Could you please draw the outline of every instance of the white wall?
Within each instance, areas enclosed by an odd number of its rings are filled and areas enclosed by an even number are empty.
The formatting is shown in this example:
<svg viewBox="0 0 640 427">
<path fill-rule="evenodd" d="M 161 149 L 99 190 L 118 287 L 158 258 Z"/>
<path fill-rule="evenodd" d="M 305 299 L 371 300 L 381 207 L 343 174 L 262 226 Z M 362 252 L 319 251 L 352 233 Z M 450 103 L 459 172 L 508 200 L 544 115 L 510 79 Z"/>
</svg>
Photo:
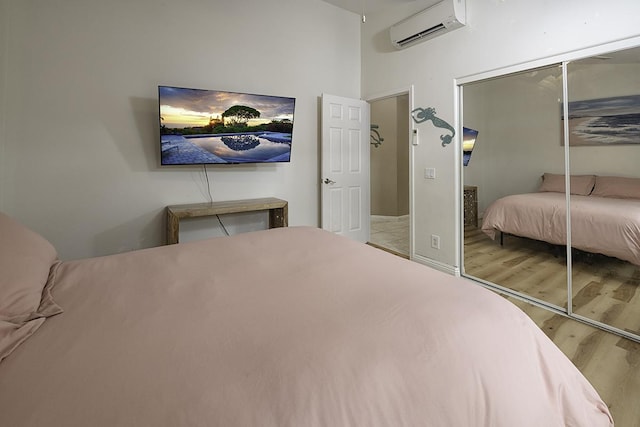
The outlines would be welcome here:
<svg viewBox="0 0 640 427">
<path fill-rule="evenodd" d="M 289 224 L 318 225 L 318 97 L 324 92 L 355 98 L 360 96 L 360 17 L 318 0 L 184 0 L 177 2 L 147 0 L 117 1 L 89 0 L 0 0 L 0 10 L 7 26 L 0 50 L 0 58 L 8 57 L 5 79 L 0 86 L 6 107 L 0 118 L 7 124 L 4 134 L 0 133 L 0 208 L 46 236 L 57 248 L 62 259 L 99 255 L 158 245 L 164 241 L 164 206 L 172 204 L 206 202 L 208 197 L 201 167 L 158 167 L 157 85 L 161 84 L 297 97 L 291 164 L 209 167 L 213 198 L 219 200 L 275 196 L 289 201 Z M 252 215 L 248 222 L 261 222 Z"/>
<path fill-rule="evenodd" d="M 367 22 L 363 27 L 362 41 L 363 95 L 378 93 L 414 84 L 415 107 L 435 107 L 439 117 L 453 125 L 455 121 L 455 85 L 456 79 L 560 54 L 640 34 L 636 19 L 640 14 L 640 3 L 635 0 L 623 0 L 612 2 L 572 0 L 539 2 L 483 0 L 467 0 L 467 26 L 401 51 L 395 51 L 389 42 L 387 28 L 394 23 L 424 8 L 429 2 L 417 1 L 367 16 Z M 421 143 L 414 151 L 413 189 L 415 194 L 415 217 L 414 238 L 417 256 L 443 264 L 458 267 L 459 263 L 456 221 L 458 198 L 456 163 L 458 159 L 455 143 L 443 148 L 439 138 L 443 131 L 428 123 L 418 125 Z M 430 247 L 430 234 L 441 235 L 441 249 L 437 250 Z M 436 167 L 436 180 L 425 180 L 423 177 L 425 167 Z"/>
</svg>

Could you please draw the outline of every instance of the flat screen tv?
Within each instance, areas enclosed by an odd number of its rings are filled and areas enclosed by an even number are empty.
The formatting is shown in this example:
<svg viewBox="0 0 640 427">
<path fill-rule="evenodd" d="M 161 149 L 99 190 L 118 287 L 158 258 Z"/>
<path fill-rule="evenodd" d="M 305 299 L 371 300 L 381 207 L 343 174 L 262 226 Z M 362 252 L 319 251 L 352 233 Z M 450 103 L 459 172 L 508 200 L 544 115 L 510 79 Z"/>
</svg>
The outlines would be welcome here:
<svg viewBox="0 0 640 427">
<path fill-rule="evenodd" d="M 468 166 L 475 143 L 478 135 L 478 131 L 470 128 L 463 127 L 463 166 Z"/>
<path fill-rule="evenodd" d="M 238 164 L 247 163 L 273 163 L 290 161 L 295 103 L 295 98 L 223 91 L 164 86 L 158 86 L 161 165 Z"/>
</svg>

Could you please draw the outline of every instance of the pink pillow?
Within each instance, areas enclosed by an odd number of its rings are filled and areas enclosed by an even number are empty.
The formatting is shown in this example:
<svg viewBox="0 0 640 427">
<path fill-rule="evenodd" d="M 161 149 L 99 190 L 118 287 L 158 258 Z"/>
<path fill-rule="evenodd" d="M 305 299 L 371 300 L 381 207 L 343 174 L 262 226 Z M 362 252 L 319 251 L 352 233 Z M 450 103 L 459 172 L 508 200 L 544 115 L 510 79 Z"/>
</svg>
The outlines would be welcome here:
<svg viewBox="0 0 640 427">
<path fill-rule="evenodd" d="M 47 317 L 61 312 L 60 307 L 56 305 L 51 296 L 49 288 L 45 288 L 52 266 L 56 264 L 57 258 L 56 250 L 47 240 L 0 212 L 0 361 L 7 356 L 21 343 L 34 333 Z"/>
<path fill-rule="evenodd" d="M 608 176 L 597 176 L 595 182 L 595 187 L 592 194 L 593 196 L 617 198 L 622 198 L 626 199 L 631 198 L 636 199 L 640 199 L 640 178 L 632 178 Z"/>
<path fill-rule="evenodd" d="M 56 250 L 47 240 L 4 214 L 0 212 L 0 321 L 6 321 L 18 324 L 23 322 L 39 309 L 43 288 L 47 282 L 50 270 L 57 258 Z"/>
<path fill-rule="evenodd" d="M 589 195 L 593 190 L 596 178 L 595 175 L 571 175 L 570 180 L 570 194 L 579 195 Z M 565 193 L 565 175 L 558 174 L 544 173 L 542 183 L 539 189 L 540 192 L 556 192 Z"/>
</svg>

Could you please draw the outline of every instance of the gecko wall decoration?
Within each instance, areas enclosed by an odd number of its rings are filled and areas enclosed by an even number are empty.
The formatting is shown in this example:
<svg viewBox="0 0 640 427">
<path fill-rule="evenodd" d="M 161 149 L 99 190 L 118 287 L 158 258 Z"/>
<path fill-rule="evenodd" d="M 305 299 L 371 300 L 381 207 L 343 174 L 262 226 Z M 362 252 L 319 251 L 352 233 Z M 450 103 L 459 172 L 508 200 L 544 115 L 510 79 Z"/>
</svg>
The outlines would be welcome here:
<svg viewBox="0 0 640 427">
<path fill-rule="evenodd" d="M 451 131 L 452 135 L 441 135 L 440 138 L 442 142 L 443 147 L 450 143 L 455 135 L 455 129 L 445 121 L 435 116 L 436 112 L 435 108 L 430 107 L 424 108 L 418 107 L 411 112 L 411 115 L 414 121 L 419 124 L 429 120 L 431 120 L 434 126 L 446 129 Z"/>
</svg>

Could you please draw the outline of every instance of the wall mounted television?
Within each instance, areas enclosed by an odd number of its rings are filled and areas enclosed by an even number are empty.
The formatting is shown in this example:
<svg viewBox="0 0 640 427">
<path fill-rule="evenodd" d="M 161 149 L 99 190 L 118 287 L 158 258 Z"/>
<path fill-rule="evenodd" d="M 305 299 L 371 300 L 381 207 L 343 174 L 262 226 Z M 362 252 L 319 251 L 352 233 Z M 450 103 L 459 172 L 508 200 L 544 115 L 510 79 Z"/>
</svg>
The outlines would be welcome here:
<svg viewBox="0 0 640 427">
<path fill-rule="evenodd" d="M 463 166 L 468 166 L 475 143 L 479 132 L 476 130 L 464 127 L 463 128 Z"/>
<path fill-rule="evenodd" d="M 161 165 L 241 164 L 246 163 L 273 163 L 290 161 L 295 104 L 295 98 L 244 93 L 216 90 L 198 89 L 167 86 L 158 86 Z"/>
</svg>

